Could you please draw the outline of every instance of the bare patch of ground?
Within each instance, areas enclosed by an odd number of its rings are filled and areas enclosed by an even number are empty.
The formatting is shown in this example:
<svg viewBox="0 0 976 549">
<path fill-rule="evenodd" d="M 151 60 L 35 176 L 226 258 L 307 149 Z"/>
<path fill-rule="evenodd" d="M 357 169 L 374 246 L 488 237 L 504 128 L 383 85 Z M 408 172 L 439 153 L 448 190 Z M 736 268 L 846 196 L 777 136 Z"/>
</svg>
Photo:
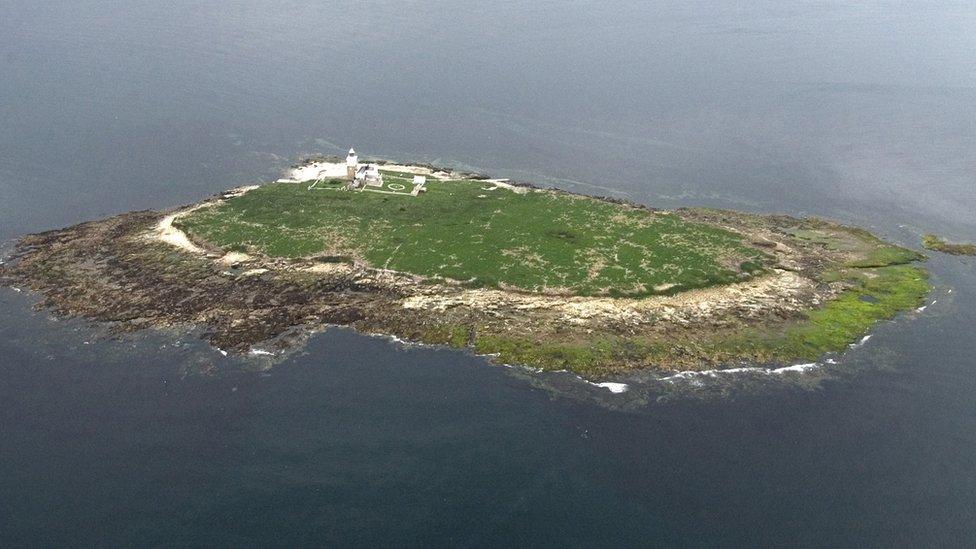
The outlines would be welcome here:
<svg viewBox="0 0 976 549">
<path fill-rule="evenodd" d="M 734 313 L 746 317 L 759 317 L 773 310 L 784 312 L 797 312 L 830 298 L 837 290 L 828 286 L 818 288 L 816 283 L 793 272 L 781 270 L 749 281 L 718 287 L 683 292 L 673 296 L 653 296 L 642 299 L 537 295 L 490 289 L 477 289 L 446 292 L 435 290 L 429 293 L 405 298 L 402 303 L 404 308 L 443 311 L 457 307 L 486 311 L 515 310 L 530 314 L 537 312 L 571 324 L 599 326 L 608 322 L 626 322 L 634 326 L 672 322 L 683 324 L 698 322 Z"/>
</svg>

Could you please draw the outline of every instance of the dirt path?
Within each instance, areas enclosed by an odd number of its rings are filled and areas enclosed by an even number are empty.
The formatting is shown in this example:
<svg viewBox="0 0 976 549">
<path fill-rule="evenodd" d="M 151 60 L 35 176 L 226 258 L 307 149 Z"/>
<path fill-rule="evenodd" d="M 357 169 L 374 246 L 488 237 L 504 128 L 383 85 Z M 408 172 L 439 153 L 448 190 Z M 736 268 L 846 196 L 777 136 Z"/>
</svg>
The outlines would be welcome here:
<svg viewBox="0 0 976 549">
<path fill-rule="evenodd" d="M 162 218 L 147 237 L 153 240 L 157 240 L 195 254 L 205 254 L 206 250 L 194 244 L 183 231 L 174 226 L 174 222 L 178 219 L 185 216 L 194 211 L 220 203 L 224 199 L 240 196 L 260 186 L 253 185 L 232 189 L 222 194 L 219 199 L 211 200 L 177 211 Z M 235 254 L 232 262 L 244 261 L 250 258 L 244 254 Z"/>
</svg>

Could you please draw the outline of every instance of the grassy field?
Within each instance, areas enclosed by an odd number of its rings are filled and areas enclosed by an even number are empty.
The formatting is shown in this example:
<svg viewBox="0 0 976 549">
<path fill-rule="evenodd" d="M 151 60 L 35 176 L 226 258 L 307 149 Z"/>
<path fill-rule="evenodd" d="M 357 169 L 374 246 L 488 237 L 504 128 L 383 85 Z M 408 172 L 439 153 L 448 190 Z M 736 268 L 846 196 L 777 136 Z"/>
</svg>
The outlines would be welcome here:
<svg viewBox="0 0 976 549">
<path fill-rule="evenodd" d="M 400 192 L 409 193 L 413 187 L 413 174 L 386 170 L 380 170 L 383 176 L 385 189 L 391 185 L 398 185 L 403 186 L 405 190 Z"/>
<path fill-rule="evenodd" d="M 214 208 L 198 210 L 177 223 L 193 237 L 228 250 L 258 252 L 274 257 L 298 258 L 322 255 L 359 257 L 375 267 L 463 281 L 473 286 L 504 287 L 530 291 L 561 291 L 581 295 L 637 296 L 673 292 L 742 280 L 764 270 L 765 254 L 745 244 L 739 235 L 707 225 L 688 222 L 668 213 L 656 213 L 579 196 L 550 192 L 517 193 L 475 180 L 447 182 L 428 180 L 428 192 L 416 197 L 363 192 L 317 190 L 294 184 L 268 184 Z M 400 180 L 396 174 L 383 174 L 387 182 Z"/>
</svg>

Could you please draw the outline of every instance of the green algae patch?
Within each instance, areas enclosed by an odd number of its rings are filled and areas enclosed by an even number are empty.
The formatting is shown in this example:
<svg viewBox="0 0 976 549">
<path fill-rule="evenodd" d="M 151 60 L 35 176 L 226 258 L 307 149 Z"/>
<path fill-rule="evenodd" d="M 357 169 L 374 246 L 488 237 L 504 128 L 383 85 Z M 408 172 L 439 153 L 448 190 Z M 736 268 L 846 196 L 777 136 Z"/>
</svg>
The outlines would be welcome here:
<svg viewBox="0 0 976 549">
<path fill-rule="evenodd" d="M 473 345 L 477 353 L 496 356 L 500 362 L 515 364 L 527 364 L 546 370 L 570 370 L 581 374 L 599 377 L 631 369 L 635 361 L 650 369 L 672 369 L 677 363 L 687 368 L 714 367 L 745 360 L 755 363 L 785 363 L 798 360 L 815 360 L 826 353 L 840 351 L 859 340 L 876 323 L 921 305 L 930 290 L 927 271 L 914 265 L 895 265 L 864 270 L 852 269 L 844 273 L 853 286 L 821 308 L 808 311 L 801 318 L 783 323 L 762 323 L 730 329 L 719 327 L 710 332 L 689 331 L 669 334 L 665 337 L 601 337 L 574 344 L 533 340 L 529 338 L 492 335 L 478 336 Z"/>
<path fill-rule="evenodd" d="M 814 359 L 824 353 L 841 349 L 846 345 L 852 343 L 878 321 L 892 318 L 899 312 L 909 310 L 921 305 L 930 288 L 927 272 L 922 268 L 911 265 L 894 265 L 867 270 L 852 270 L 845 273 L 844 277 L 855 285 L 821 308 L 808 312 L 806 320 L 787 330 L 785 337 L 777 342 L 780 348 L 779 354 L 799 358 Z"/>
<path fill-rule="evenodd" d="M 853 256 L 844 262 L 847 267 L 863 268 L 882 267 L 892 265 L 905 264 L 924 259 L 922 255 L 912 250 L 885 242 L 867 231 L 856 227 L 828 225 L 817 227 L 792 229 L 788 231 L 793 237 L 820 245 L 827 249 L 841 253 L 853 254 Z"/>
<path fill-rule="evenodd" d="M 976 256 L 976 245 L 968 243 L 951 243 L 936 235 L 932 234 L 927 234 L 923 236 L 922 243 L 925 248 L 931 250 L 954 255 L 959 255 Z"/>
<path fill-rule="evenodd" d="M 846 264 L 850 267 L 866 268 L 873 267 L 882 267 L 888 265 L 895 265 L 906 264 L 923 258 L 915 251 L 892 245 L 883 245 L 867 253 L 866 257 Z"/>
</svg>

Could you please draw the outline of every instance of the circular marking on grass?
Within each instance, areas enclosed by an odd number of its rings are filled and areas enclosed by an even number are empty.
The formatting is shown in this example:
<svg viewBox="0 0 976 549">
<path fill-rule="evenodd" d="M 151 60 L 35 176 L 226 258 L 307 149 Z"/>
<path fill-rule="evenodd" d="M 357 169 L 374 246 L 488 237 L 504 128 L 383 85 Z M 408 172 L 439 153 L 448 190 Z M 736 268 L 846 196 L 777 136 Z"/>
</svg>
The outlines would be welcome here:
<svg viewBox="0 0 976 549">
<path fill-rule="evenodd" d="M 400 191 L 405 189 L 405 186 L 401 184 L 395 183 L 391 183 L 387 185 L 387 188 L 394 191 Z"/>
</svg>

